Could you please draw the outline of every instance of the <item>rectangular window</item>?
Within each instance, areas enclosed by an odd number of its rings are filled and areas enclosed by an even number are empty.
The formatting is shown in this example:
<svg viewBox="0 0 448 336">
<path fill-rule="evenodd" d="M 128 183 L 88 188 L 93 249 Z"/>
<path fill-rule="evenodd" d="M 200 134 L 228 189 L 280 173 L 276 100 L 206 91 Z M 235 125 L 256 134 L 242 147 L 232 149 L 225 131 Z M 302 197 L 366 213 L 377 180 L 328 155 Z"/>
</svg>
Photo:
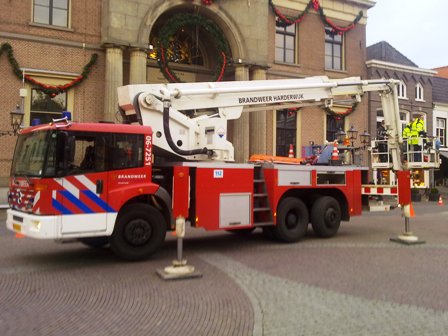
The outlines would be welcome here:
<svg viewBox="0 0 448 336">
<path fill-rule="evenodd" d="M 436 135 L 439 139 L 441 143 L 441 147 L 442 146 L 446 147 L 446 119 L 442 118 L 436 118 Z"/>
<path fill-rule="evenodd" d="M 327 119 L 326 124 L 327 127 L 326 138 L 327 141 L 332 142 L 337 139 L 337 137 L 336 133 L 341 130 L 344 130 L 345 118 L 342 116 L 327 115 Z"/>
<path fill-rule="evenodd" d="M 31 125 L 49 123 L 54 119 L 58 119 L 62 117 L 62 112 L 67 110 L 67 93 L 65 92 L 59 94 L 54 97 L 51 96 L 38 89 L 33 88 L 31 94 L 30 122 Z"/>
<path fill-rule="evenodd" d="M 285 109 L 281 110 L 278 110 L 276 114 L 276 155 L 281 156 L 288 156 L 289 152 L 290 145 L 292 144 L 294 149 L 294 156 L 296 156 L 296 143 L 297 121 L 297 111 L 292 109 Z"/>
<path fill-rule="evenodd" d="M 343 70 L 343 36 L 333 32 L 331 27 L 325 27 L 325 69 L 334 70 Z"/>
<path fill-rule="evenodd" d="M 138 135 L 132 134 L 115 134 L 114 136 L 112 152 L 114 158 L 111 163 L 112 169 L 123 169 L 141 167 L 143 166 L 143 146 L 144 142 L 143 135 L 139 134 Z"/>
<path fill-rule="evenodd" d="M 275 46 L 275 61 L 294 64 L 295 63 L 296 45 L 296 26 L 297 25 L 293 24 L 287 27 L 276 27 Z"/>
<path fill-rule="evenodd" d="M 33 5 L 33 22 L 36 23 L 61 27 L 68 27 L 69 0 L 34 0 Z"/>
</svg>

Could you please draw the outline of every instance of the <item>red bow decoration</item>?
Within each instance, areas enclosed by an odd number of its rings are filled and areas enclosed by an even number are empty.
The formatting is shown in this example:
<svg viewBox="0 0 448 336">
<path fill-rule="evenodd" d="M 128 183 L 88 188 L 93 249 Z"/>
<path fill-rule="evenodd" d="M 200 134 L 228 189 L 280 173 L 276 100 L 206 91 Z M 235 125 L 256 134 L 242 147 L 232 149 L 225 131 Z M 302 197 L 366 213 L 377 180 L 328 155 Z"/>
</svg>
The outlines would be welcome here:
<svg viewBox="0 0 448 336">
<path fill-rule="evenodd" d="M 319 7 L 320 7 L 319 0 L 312 0 L 312 4 L 315 11 L 318 11 Z"/>
</svg>

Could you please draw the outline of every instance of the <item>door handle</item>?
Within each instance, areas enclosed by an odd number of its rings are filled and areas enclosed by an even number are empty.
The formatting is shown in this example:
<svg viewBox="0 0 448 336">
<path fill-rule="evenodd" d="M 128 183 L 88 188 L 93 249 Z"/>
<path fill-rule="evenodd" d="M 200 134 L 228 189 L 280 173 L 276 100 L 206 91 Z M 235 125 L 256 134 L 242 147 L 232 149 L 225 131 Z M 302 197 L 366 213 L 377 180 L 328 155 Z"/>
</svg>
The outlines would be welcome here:
<svg viewBox="0 0 448 336">
<path fill-rule="evenodd" d="M 96 183 L 96 193 L 98 194 L 102 194 L 103 192 L 103 180 L 97 180 Z"/>
</svg>

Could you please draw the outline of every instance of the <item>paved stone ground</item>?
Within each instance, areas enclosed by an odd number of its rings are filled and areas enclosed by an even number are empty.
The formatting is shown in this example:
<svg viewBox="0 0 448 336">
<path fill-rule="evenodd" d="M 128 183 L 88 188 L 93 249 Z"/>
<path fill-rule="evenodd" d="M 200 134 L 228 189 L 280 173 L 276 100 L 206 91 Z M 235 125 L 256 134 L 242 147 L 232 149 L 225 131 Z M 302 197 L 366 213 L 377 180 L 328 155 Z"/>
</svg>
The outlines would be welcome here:
<svg viewBox="0 0 448 336">
<path fill-rule="evenodd" d="M 310 233 L 304 241 L 296 244 L 281 244 L 265 240 L 259 231 L 246 236 L 189 229 L 184 244 L 188 261 L 204 274 L 198 279 L 165 282 L 156 275 L 155 270 L 169 265 L 177 253 L 174 238 L 169 236 L 164 249 L 151 260 L 137 263 L 125 263 L 114 257 L 108 249 L 89 249 L 77 243 L 61 245 L 52 242 L 16 238 L 4 229 L 4 212 L 0 212 L 0 335 L 280 335 L 444 335 L 448 334 L 448 231 L 448 206 L 425 203 L 415 205 L 416 217 L 411 220 L 412 229 L 428 243 L 423 245 L 405 246 L 388 241 L 403 231 L 404 225 L 399 212 L 367 214 L 343 224 L 337 237 L 326 240 L 317 239 Z"/>
</svg>

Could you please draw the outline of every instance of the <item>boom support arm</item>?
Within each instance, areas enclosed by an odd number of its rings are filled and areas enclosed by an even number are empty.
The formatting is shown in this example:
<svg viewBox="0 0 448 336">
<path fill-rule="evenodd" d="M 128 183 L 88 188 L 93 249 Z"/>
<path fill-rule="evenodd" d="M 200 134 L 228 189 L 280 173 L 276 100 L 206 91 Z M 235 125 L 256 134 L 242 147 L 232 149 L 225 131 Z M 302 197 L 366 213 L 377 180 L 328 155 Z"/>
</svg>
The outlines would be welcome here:
<svg viewBox="0 0 448 336">
<path fill-rule="evenodd" d="M 118 88 L 119 105 L 125 120 L 132 121 L 151 126 L 155 135 L 153 142 L 155 147 L 189 160 L 210 160 L 233 161 L 233 145 L 226 140 L 227 128 L 227 121 L 239 118 L 242 112 L 273 110 L 284 108 L 318 105 L 331 106 L 333 101 L 350 99 L 360 101 L 361 96 L 367 91 L 377 91 L 382 95 L 383 109 L 388 116 L 391 133 L 395 134 L 395 169 L 399 167 L 401 135 L 399 131 L 399 117 L 396 87 L 396 80 L 375 80 L 365 81 L 357 77 L 335 80 L 331 80 L 324 76 L 300 79 L 222 82 L 214 83 L 145 84 L 141 85 L 130 85 Z M 194 117 L 189 116 L 193 111 Z"/>
</svg>

